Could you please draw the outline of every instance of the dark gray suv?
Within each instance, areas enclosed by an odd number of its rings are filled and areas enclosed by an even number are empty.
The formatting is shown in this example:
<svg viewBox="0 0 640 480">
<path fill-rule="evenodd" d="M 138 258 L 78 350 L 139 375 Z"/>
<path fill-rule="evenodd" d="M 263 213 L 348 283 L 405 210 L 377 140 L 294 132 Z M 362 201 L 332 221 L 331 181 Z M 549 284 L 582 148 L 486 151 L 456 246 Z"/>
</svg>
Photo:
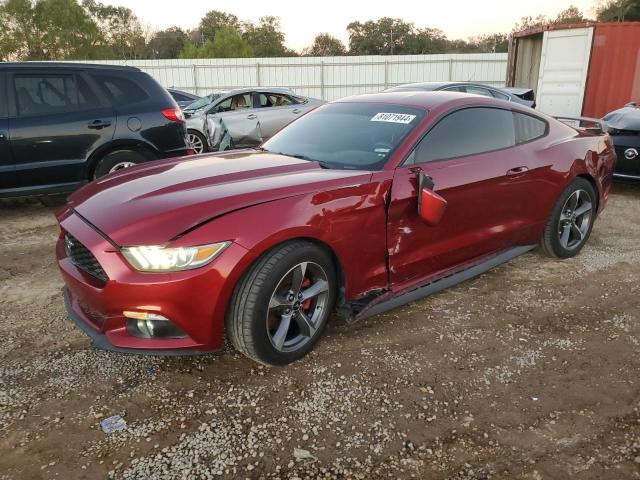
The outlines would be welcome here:
<svg viewBox="0 0 640 480">
<path fill-rule="evenodd" d="M 69 192 L 98 177 L 132 165 L 155 159 L 179 156 L 191 153 L 187 144 L 184 116 L 168 92 L 147 74 L 136 68 L 116 66 L 73 63 L 27 63 L 0 63 L 0 197 Z"/>
</svg>

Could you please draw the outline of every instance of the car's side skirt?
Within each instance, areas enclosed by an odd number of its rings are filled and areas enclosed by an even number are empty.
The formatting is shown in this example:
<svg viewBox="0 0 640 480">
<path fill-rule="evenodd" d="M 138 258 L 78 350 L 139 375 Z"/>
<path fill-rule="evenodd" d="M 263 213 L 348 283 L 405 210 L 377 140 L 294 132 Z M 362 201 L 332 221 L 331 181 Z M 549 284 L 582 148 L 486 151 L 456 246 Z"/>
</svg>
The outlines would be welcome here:
<svg viewBox="0 0 640 480">
<path fill-rule="evenodd" d="M 417 287 L 399 295 L 390 298 L 386 295 L 382 295 L 373 301 L 352 318 L 352 322 L 376 315 L 412 302 L 445 289 L 449 288 L 479 275 L 535 248 L 538 245 L 528 245 L 510 248 L 502 251 L 464 269 L 453 269 L 447 274 L 441 275 L 425 284 Z"/>
</svg>

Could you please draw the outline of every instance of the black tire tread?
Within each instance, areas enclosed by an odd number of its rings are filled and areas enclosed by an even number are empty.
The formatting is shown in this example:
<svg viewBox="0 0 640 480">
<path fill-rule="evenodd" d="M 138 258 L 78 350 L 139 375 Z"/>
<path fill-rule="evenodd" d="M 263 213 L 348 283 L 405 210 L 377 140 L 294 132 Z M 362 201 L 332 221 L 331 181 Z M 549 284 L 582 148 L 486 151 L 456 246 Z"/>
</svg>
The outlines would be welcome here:
<svg viewBox="0 0 640 480">
<path fill-rule="evenodd" d="M 576 189 L 581 188 L 594 193 L 594 201 L 596 193 L 591 183 L 586 179 L 582 177 L 578 177 L 567 186 L 558 199 L 549 216 L 540 244 L 541 249 L 545 255 L 551 258 L 565 258 L 557 253 L 553 245 L 554 238 L 556 234 L 555 230 L 557 225 L 557 219 L 564 204 L 568 195 Z"/>
<path fill-rule="evenodd" d="M 231 341 L 235 348 L 248 357 L 258 362 L 268 365 L 270 364 L 264 361 L 258 353 L 252 340 L 251 331 L 252 317 L 249 313 L 255 310 L 259 290 L 263 287 L 267 280 L 269 273 L 294 250 L 314 245 L 306 241 L 296 240 L 278 246 L 262 255 L 250 268 L 236 287 L 232 299 L 232 303 L 225 321 L 225 327 Z"/>
</svg>

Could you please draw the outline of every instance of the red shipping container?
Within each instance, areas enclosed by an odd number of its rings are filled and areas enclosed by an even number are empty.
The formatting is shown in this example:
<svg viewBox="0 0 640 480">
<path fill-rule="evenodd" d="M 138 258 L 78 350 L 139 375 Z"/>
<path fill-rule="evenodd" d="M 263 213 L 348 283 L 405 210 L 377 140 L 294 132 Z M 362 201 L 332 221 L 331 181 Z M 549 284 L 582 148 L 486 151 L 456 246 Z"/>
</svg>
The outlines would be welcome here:
<svg viewBox="0 0 640 480">
<path fill-rule="evenodd" d="M 595 24 L 595 28 L 589 68 L 583 106 L 583 115 L 591 117 L 600 118 L 609 112 L 619 108 L 629 102 L 634 101 L 640 103 L 640 22 L 622 22 L 620 23 L 609 23 Z"/>
</svg>

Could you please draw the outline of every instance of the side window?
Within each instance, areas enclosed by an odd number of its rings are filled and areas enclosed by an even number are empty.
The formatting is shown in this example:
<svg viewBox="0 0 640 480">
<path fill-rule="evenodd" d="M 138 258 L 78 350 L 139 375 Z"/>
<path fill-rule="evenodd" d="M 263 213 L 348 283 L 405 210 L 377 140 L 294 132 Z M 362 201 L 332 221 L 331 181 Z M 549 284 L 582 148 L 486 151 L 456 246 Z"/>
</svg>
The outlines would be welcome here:
<svg viewBox="0 0 640 480">
<path fill-rule="evenodd" d="M 81 77 L 71 74 L 17 74 L 13 78 L 18 115 L 23 116 L 44 115 L 87 110 L 98 107 L 100 103 L 94 93 Z"/>
<path fill-rule="evenodd" d="M 139 86 L 134 81 L 121 77 L 98 74 L 92 74 L 93 79 L 98 83 L 112 103 L 116 105 L 122 105 L 136 103 L 145 100 L 150 96 Z"/>
<path fill-rule="evenodd" d="M 7 118 L 8 114 L 7 90 L 5 84 L 5 74 L 0 72 L 0 118 Z"/>
<path fill-rule="evenodd" d="M 489 90 L 484 88 L 472 86 L 467 86 L 465 87 L 466 93 L 480 95 L 488 97 L 492 97 L 492 96 Z"/>
<path fill-rule="evenodd" d="M 217 113 L 241 110 L 249 109 L 253 108 L 252 107 L 251 93 L 247 93 L 233 96 L 223 101 L 217 105 L 207 113 Z"/>
<path fill-rule="evenodd" d="M 515 133 L 512 112 L 505 110 L 493 108 L 472 107 L 456 111 L 446 116 L 435 125 L 420 142 L 405 163 L 421 163 L 473 155 L 515 146 Z"/>
<path fill-rule="evenodd" d="M 507 95 L 503 93 L 496 90 L 490 90 L 490 93 L 496 98 L 503 100 L 509 101 L 510 99 L 511 98 Z"/>
<path fill-rule="evenodd" d="M 285 106 L 290 105 L 295 103 L 289 96 L 281 94 L 269 93 L 258 93 L 258 104 L 260 108 L 276 107 L 281 106 Z"/>
<path fill-rule="evenodd" d="M 172 97 L 177 101 L 187 101 L 191 100 L 190 98 L 182 94 L 175 92 L 170 92 Z"/>
<path fill-rule="evenodd" d="M 441 90 L 445 91 L 460 92 L 464 93 L 465 92 L 464 87 L 458 86 L 451 86 L 453 87 L 448 87 Z"/>
<path fill-rule="evenodd" d="M 547 131 L 547 124 L 542 120 L 533 116 L 515 112 L 513 112 L 513 116 L 515 128 L 516 143 L 521 144 L 541 137 L 545 135 Z"/>
</svg>

